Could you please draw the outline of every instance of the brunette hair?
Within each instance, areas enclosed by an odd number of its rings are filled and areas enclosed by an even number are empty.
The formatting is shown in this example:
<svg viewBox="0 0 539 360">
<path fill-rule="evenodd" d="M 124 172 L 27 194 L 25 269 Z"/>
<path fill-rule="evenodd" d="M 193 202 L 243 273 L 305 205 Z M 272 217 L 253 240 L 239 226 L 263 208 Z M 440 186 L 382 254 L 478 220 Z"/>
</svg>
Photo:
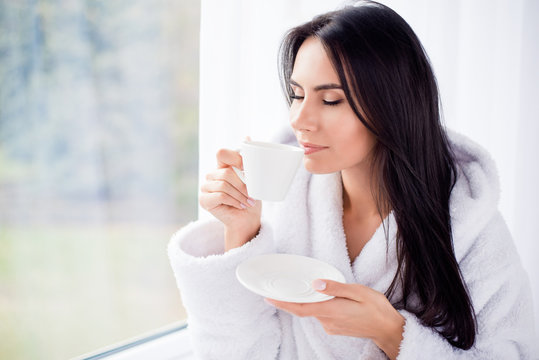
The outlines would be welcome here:
<svg viewBox="0 0 539 360">
<path fill-rule="evenodd" d="M 428 58 L 417 36 L 403 18 L 386 6 L 370 1 L 318 16 L 311 21 L 290 30 L 284 38 L 280 52 L 281 82 L 291 104 L 294 95 L 289 83 L 297 53 L 304 40 L 313 36 L 321 41 L 339 77 L 345 96 L 358 118 L 378 139 L 373 152 L 373 173 L 379 181 L 372 193 L 377 195 L 378 212 L 382 215 L 392 211 L 397 223 L 397 246 L 398 270 L 385 295 L 389 298 L 394 294 L 398 284 L 402 284 L 402 298 L 395 301 L 394 306 L 414 313 L 425 325 L 433 328 L 455 347 L 468 350 L 474 344 L 477 326 L 473 306 L 454 253 L 449 206 L 450 195 L 456 180 L 456 167 L 445 131 L 441 124 L 437 84 Z"/>
</svg>

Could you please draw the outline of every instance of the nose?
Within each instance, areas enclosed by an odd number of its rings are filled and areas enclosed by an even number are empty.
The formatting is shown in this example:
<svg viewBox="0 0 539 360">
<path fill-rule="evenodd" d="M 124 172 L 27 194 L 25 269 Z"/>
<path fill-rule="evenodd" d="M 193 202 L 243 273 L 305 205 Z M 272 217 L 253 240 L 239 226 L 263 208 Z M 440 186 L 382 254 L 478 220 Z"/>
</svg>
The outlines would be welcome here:
<svg viewBox="0 0 539 360">
<path fill-rule="evenodd" d="M 315 131 L 318 127 L 316 116 L 316 110 L 307 97 L 306 97 L 299 103 L 295 103 L 291 105 L 290 112 L 290 122 L 293 129 L 300 132 Z"/>
</svg>

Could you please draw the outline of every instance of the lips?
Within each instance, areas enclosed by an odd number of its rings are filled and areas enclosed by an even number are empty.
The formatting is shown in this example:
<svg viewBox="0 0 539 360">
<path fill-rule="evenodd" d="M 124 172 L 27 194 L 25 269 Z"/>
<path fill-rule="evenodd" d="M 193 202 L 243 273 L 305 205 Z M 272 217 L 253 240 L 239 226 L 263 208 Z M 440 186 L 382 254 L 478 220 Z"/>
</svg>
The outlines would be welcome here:
<svg viewBox="0 0 539 360">
<path fill-rule="evenodd" d="M 308 155 L 324 150 L 328 148 L 327 146 L 318 145 L 310 143 L 302 142 L 300 142 L 301 146 L 303 147 L 305 151 L 305 155 Z"/>
</svg>

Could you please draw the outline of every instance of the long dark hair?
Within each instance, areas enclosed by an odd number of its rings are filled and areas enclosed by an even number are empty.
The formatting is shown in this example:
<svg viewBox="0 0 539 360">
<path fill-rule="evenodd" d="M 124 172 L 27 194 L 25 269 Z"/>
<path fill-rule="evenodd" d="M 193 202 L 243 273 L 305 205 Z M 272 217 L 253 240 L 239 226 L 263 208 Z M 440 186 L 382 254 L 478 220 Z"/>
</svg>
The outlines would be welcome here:
<svg viewBox="0 0 539 360">
<path fill-rule="evenodd" d="M 449 198 L 456 179 L 456 167 L 445 131 L 441 124 L 437 83 L 427 56 L 418 38 L 406 21 L 388 7 L 374 2 L 364 2 L 357 6 L 351 6 L 316 17 L 312 21 L 292 29 L 287 33 L 281 46 L 280 61 L 282 84 L 290 102 L 294 94 L 289 84 L 297 52 L 306 38 L 315 37 L 321 41 L 338 75 L 346 97 L 357 117 L 378 138 L 373 153 L 373 171 L 378 188 L 372 190 L 377 197 L 378 212 L 383 215 L 392 210 L 397 223 L 397 246 L 398 270 L 386 294 L 389 299 L 395 292 L 398 282 L 402 285 L 402 297 L 393 304 L 396 308 L 405 309 L 413 313 L 426 325 L 433 328 L 446 338 L 449 343 L 458 348 L 469 349 L 475 343 L 476 319 L 471 300 L 454 254 L 449 207 Z"/>
</svg>

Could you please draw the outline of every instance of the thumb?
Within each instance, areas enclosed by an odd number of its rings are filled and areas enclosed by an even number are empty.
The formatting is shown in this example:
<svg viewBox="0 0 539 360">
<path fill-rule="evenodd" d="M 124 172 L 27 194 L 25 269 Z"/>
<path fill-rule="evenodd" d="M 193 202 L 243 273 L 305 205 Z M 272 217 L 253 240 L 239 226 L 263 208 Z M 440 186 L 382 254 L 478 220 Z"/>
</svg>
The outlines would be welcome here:
<svg viewBox="0 0 539 360">
<path fill-rule="evenodd" d="M 317 291 L 324 294 L 337 297 L 346 298 L 358 301 L 362 301 L 364 292 L 367 287 L 363 285 L 359 284 L 348 284 L 340 282 L 330 280 L 322 279 L 315 279 L 312 284 L 312 288 Z"/>
</svg>

